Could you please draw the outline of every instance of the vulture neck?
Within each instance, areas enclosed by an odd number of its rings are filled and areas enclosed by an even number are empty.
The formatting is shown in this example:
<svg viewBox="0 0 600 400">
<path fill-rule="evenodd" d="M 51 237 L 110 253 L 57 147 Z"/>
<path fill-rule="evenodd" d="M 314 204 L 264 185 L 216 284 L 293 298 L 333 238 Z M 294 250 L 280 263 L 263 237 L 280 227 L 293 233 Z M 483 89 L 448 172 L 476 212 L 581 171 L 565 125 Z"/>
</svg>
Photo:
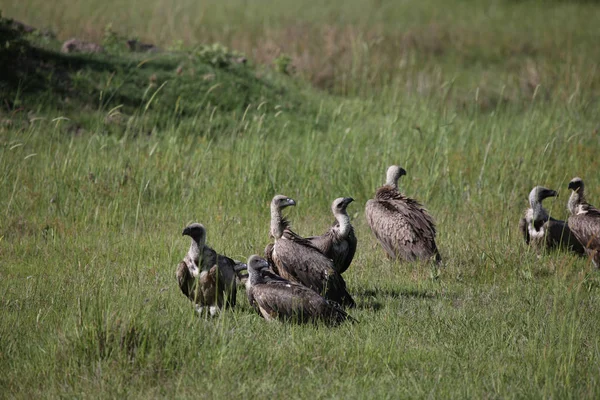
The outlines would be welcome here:
<svg viewBox="0 0 600 400">
<path fill-rule="evenodd" d="M 271 223 L 270 232 L 272 236 L 276 239 L 280 239 L 282 237 L 284 229 L 282 216 L 281 214 L 281 210 L 275 206 L 271 205 Z"/>
<path fill-rule="evenodd" d="M 334 214 L 339 225 L 338 230 L 339 234 L 342 238 L 346 238 L 349 234 L 351 229 L 350 219 L 347 213 L 346 212 L 340 213 L 342 212 Z"/>
<path fill-rule="evenodd" d="M 394 177 L 388 177 L 388 179 L 386 181 L 386 186 L 390 186 L 393 189 L 397 191 L 398 189 L 398 180 L 393 178 Z"/>
<path fill-rule="evenodd" d="M 547 212 L 543 207 L 541 202 L 540 201 L 536 201 L 531 203 L 532 211 L 533 211 L 532 215 L 533 221 L 546 221 L 550 218 Z"/>
<path fill-rule="evenodd" d="M 204 240 L 199 240 L 196 238 L 192 238 L 190 247 L 188 251 L 188 255 L 190 256 L 192 260 L 198 260 L 200 256 L 201 252 L 204 247 Z"/>
<path fill-rule="evenodd" d="M 400 177 L 399 175 L 396 171 L 392 170 L 388 170 L 387 174 L 386 175 L 386 185 L 391 187 L 395 190 L 398 190 L 398 181 Z"/>
<path fill-rule="evenodd" d="M 582 187 L 578 190 L 574 190 L 571 195 L 568 202 L 568 207 L 567 207 L 569 211 L 572 215 L 576 215 L 577 213 L 577 209 L 579 205 L 585 203 L 586 201 L 584 196 L 583 187 Z"/>
<path fill-rule="evenodd" d="M 263 283 L 263 280 L 260 272 L 253 270 L 248 269 L 248 279 L 246 283 L 246 287 L 247 289 L 250 287 Z"/>
</svg>

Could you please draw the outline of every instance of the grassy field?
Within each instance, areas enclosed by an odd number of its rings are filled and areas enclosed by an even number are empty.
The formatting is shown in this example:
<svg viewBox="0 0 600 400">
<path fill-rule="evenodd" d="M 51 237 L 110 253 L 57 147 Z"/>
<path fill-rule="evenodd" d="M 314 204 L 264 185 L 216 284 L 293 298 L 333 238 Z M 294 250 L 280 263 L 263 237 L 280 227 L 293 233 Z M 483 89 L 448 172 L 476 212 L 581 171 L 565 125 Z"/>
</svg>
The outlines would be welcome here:
<svg viewBox="0 0 600 400">
<path fill-rule="evenodd" d="M 58 55 L 59 41 L 34 35 L 1 49 L 14 63 L 0 62 L 0 109 L 0 397 L 252 398 L 597 398 L 600 394 L 600 277 L 589 260 L 560 252 L 539 255 L 525 246 L 517 228 L 530 188 L 539 184 L 558 190 L 561 196 L 545 204 L 555 218 L 566 219 L 567 184 L 574 175 L 584 178 L 590 202 L 600 206 L 598 163 L 600 116 L 599 26 L 591 16 L 600 10 L 594 2 L 466 1 L 441 2 L 333 1 L 323 9 L 315 2 L 180 2 L 82 1 L 73 6 L 28 0 L 18 3 L 0 1 L 2 14 L 41 28 L 50 27 L 61 40 L 76 36 L 106 43 L 106 55 Z M 277 192 L 293 197 L 299 205 L 287 213 L 299 235 L 321 234 L 332 220 L 328 205 L 338 196 L 352 196 L 356 201 L 349 208 L 359 242 L 356 258 L 344 277 L 359 306 L 350 313 L 361 322 L 333 328 L 265 323 L 249 306 L 242 288 L 238 307 L 214 319 L 200 320 L 177 286 L 173 272 L 190 245 L 180 232 L 192 220 L 207 226 L 209 245 L 238 260 L 262 251 L 268 242 L 269 201 Z M 387 165 L 400 163 L 409 174 L 400 181 L 401 190 L 425 203 L 438 223 L 438 245 L 446 264 L 443 269 L 389 262 L 365 223 L 363 206 L 383 180 Z M 199 46 L 217 42 L 247 54 L 248 64 L 214 65 Z M 113 39 L 134 36 L 174 51 L 152 54 L 128 54 Z M 269 66 L 281 53 L 291 56 L 290 75 L 277 72 Z"/>
<path fill-rule="evenodd" d="M 598 70 L 600 25 L 594 17 L 598 11 L 597 2 L 582 0 L 445 0 L 402 1 L 384 0 L 330 0 L 326 5 L 320 1 L 182 0 L 175 3 L 165 0 L 150 0 L 142 3 L 128 0 L 80 0 L 76 4 L 29 0 L 19 2 L 0 0 L 0 8 L 7 15 L 41 28 L 49 28 L 65 39 L 73 36 L 100 41 L 107 26 L 124 36 L 141 38 L 166 48 L 219 42 L 245 53 L 252 61 L 269 64 L 282 53 L 292 58 L 291 70 L 321 88 L 344 95 L 379 96 L 382 87 L 388 89 L 387 97 L 395 97 L 399 91 L 440 98 L 441 91 L 445 98 L 465 105 L 472 103 L 477 89 L 478 103 L 485 108 L 492 108 L 499 102 L 521 102 L 530 100 L 537 86 L 542 85 L 537 96 L 567 102 L 589 100 L 589 93 L 600 94 L 600 74 Z"/>
</svg>

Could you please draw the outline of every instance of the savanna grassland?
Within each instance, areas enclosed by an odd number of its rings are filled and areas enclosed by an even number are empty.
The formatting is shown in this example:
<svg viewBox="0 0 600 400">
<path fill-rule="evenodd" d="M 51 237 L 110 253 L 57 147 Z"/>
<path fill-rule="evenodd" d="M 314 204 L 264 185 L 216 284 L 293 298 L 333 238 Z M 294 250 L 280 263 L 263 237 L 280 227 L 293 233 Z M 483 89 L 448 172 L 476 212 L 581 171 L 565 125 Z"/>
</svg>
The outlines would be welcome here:
<svg viewBox="0 0 600 400">
<path fill-rule="evenodd" d="M 542 1 L 330 1 L 326 6 L 316 1 L 98 1 L 60 2 L 0 0 L 3 17 L 17 19 L 41 30 L 30 34 L 16 32 L 5 19 L 0 22 L 0 343 L 0 397 L 275 398 L 598 398 L 600 391 L 600 276 L 589 260 L 564 252 L 538 254 L 524 245 L 517 226 L 532 187 L 539 184 L 558 190 L 561 196 L 544 203 L 554 217 L 566 220 L 567 182 L 576 175 L 585 179 L 589 202 L 600 206 L 599 151 L 600 143 L 600 5 L 596 2 Z M 359 306 L 349 313 L 361 322 L 333 328 L 266 323 L 251 309 L 240 287 L 238 308 L 213 319 L 199 319 L 189 301 L 179 292 L 173 271 L 190 244 L 180 231 L 192 220 L 206 225 L 209 245 L 238 260 L 261 252 L 268 242 L 269 200 L 278 192 L 296 199 L 298 206 L 287 211 L 297 233 L 307 236 L 323 233 L 331 222 L 330 201 L 339 196 L 352 196 L 356 201 L 348 208 L 359 239 L 357 254 L 345 278 Z M 437 221 L 444 268 L 389 262 L 365 223 L 363 206 L 382 182 L 387 165 L 400 163 L 409 174 L 400 181 L 401 190 L 425 203 Z M 61 42 L 73 36 L 103 44 L 103 54 L 60 54 Z M 162 48 L 156 53 L 128 53 L 123 41 L 134 37 Z"/>
</svg>

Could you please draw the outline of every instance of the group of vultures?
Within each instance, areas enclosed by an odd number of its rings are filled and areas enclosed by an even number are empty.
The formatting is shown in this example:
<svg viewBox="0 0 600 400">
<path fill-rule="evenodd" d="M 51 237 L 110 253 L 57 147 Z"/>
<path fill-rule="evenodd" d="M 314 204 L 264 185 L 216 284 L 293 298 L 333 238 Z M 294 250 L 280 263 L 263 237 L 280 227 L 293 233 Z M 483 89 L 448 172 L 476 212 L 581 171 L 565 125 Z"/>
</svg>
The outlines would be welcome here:
<svg viewBox="0 0 600 400">
<path fill-rule="evenodd" d="M 206 244 L 206 230 L 202 224 L 194 223 L 184 229 L 183 234 L 191 237 L 191 245 L 186 255 L 177 268 L 176 275 L 181 290 L 194 304 L 200 315 L 215 315 L 224 307 L 235 307 L 237 286 L 244 281 L 249 302 L 265 320 L 289 320 L 301 323 L 321 321 L 329 325 L 335 325 L 347 320 L 355 321 L 344 311 L 355 306 L 355 302 L 347 289 L 343 274 L 349 267 L 356 251 L 357 241 L 346 207 L 354 200 L 348 197 L 334 199 L 331 208 L 336 221 L 322 236 L 301 237 L 292 230 L 289 221 L 281 214 L 284 208 L 297 205 L 294 200 L 283 195 L 276 195 L 271 202 L 270 235 L 274 241 L 266 246 L 264 257 L 253 255 L 244 263 L 219 254 Z M 440 266 L 442 260 L 435 242 L 436 230 L 433 218 L 419 202 L 404 195 L 398 190 L 398 179 L 407 173 L 403 168 L 393 165 L 388 168 L 385 183 L 366 204 L 365 213 L 368 224 L 390 259 L 406 261 L 429 260 Z M 519 224 L 526 243 L 540 249 L 562 248 L 590 257 L 596 267 L 600 267 L 600 211 L 585 201 L 583 180 L 575 177 L 567 186 L 572 192 L 568 202 L 569 217 L 567 222 L 551 218 L 541 204 L 545 198 L 558 195 L 556 191 L 536 185 L 529 195 L 530 206 Z M 248 270 L 247 277 L 241 273 Z"/>
</svg>

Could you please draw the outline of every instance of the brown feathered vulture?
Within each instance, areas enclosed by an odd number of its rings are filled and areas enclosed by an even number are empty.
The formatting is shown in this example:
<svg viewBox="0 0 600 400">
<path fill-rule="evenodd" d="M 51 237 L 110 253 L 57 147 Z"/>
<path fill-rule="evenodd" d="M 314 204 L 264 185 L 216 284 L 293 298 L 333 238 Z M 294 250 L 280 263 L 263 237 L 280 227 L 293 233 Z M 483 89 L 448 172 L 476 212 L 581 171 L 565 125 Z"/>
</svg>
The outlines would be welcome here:
<svg viewBox="0 0 600 400">
<path fill-rule="evenodd" d="M 325 299 L 314 291 L 300 284 L 289 281 L 275 274 L 270 270 L 268 261 L 254 254 L 247 261 L 249 278 L 246 282 L 246 292 L 250 303 L 264 319 L 270 321 L 275 319 L 284 320 L 289 320 L 299 323 L 323 321 L 327 325 L 336 325 L 349 319 L 352 320 L 339 304 Z"/>
<path fill-rule="evenodd" d="M 306 239 L 301 237 L 292 231 L 287 220 L 282 217 L 282 210 L 286 207 L 296 205 L 294 200 L 282 195 L 276 195 L 271 202 L 271 222 L 270 233 L 275 242 L 265 248 L 265 256 L 272 264 L 275 272 L 285 279 L 304 285 L 322 295 L 327 299 L 335 301 L 344 306 L 352 307 L 356 304 L 346 289 L 346 283 L 340 274 L 335 270 L 333 261 L 324 255 Z"/>
<path fill-rule="evenodd" d="M 376 237 L 390 258 L 411 261 L 434 258 L 438 263 L 442 260 L 435 241 L 436 229 L 433 219 L 427 210 L 418 202 L 402 194 L 398 189 L 398 181 L 401 176 L 406 175 L 406 171 L 399 166 L 393 165 L 388 168 L 386 178 L 386 184 L 376 191 L 374 199 L 369 200 L 366 204 L 365 211 L 367 222 Z"/>
<path fill-rule="evenodd" d="M 357 245 L 357 240 L 347 212 L 347 207 L 354 199 L 349 197 L 335 199 L 331 205 L 331 209 L 336 220 L 333 224 L 323 235 L 306 238 L 312 246 L 318 248 L 322 254 L 333 260 L 334 267 L 338 273 L 342 274 L 347 270 L 351 263 L 355 254 Z"/>
<path fill-rule="evenodd" d="M 520 221 L 519 226 L 526 243 L 531 246 L 540 249 L 552 249 L 561 247 L 575 252 L 579 254 L 584 254 L 584 248 L 575 237 L 570 230 L 566 222 L 550 217 L 546 209 L 543 208 L 542 201 L 549 197 L 554 197 L 558 195 L 556 191 L 540 186 L 535 186 L 529 194 L 529 199 L 530 207 L 525 211 L 524 216 Z"/>
<path fill-rule="evenodd" d="M 182 234 L 191 237 L 191 245 L 185 257 L 178 265 L 176 275 L 180 289 L 195 305 L 199 314 L 207 312 L 212 316 L 225 306 L 234 307 L 236 303 L 236 269 L 243 269 L 244 264 L 240 264 L 229 258 L 219 254 L 206 244 L 206 231 L 203 225 L 198 223 L 193 223 L 185 228 Z"/>
<path fill-rule="evenodd" d="M 577 177 L 570 181 L 568 188 L 573 191 L 568 202 L 568 209 L 571 214 L 568 219 L 568 225 L 571 231 L 580 243 L 584 246 L 586 254 L 591 258 L 596 268 L 600 268 L 600 211 L 585 200 L 584 183 L 581 178 Z"/>
</svg>

